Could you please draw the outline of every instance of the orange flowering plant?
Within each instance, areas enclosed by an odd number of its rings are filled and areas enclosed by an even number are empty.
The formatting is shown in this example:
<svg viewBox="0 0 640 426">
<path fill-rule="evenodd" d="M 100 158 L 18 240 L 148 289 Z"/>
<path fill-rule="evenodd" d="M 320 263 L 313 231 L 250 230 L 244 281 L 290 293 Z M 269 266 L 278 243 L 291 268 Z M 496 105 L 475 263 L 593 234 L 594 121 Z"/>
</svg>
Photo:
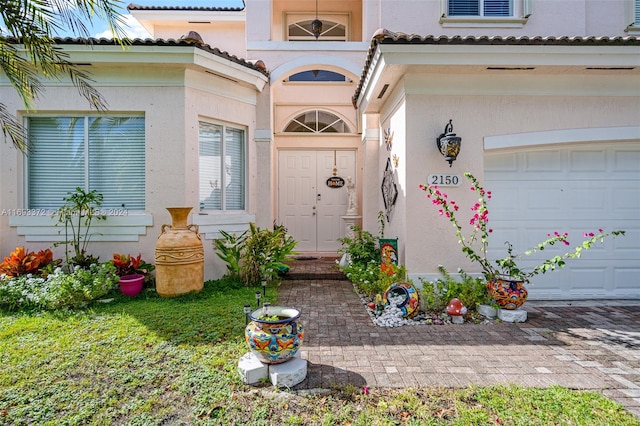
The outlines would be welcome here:
<svg viewBox="0 0 640 426">
<path fill-rule="evenodd" d="M 420 189 L 424 190 L 434 206 L 438 209 L 438 213 L 446 218 L 453 224 L 458 241 L 461 245 L 463 253 L 471 260 L 479 264 L 487 281 L 491 281 L 501 276 L 506 276 L 518 281 L 528 282 L 533 276 L 551 271 L 565 266 L 565 260 L 572 258 L 579 258 L 582 251 L 589 249 L 597 242 L 603 242 L 606 237 L 624 235 L 626 231 L 620 230 L 605 232 L 602 228 L 595 232 L 586 232 L 582 235 L 586 238 L 583 242 L 564 254 L 555 256 L 545 260 L 530 270 L 526 271 L 519 267 L 517 262 L 522 256 L 544 251 L 546 247 L 559 243 L 569 246 L 568 233 L 555 232 L 547 235 L 548 238 L 521 254 L 514 253 L 512 244 L 507 242 L 507 255 L 503 258 L 492 261 L 487 258 L 488 236 L 493 230 L 488 226 L 489 216 L 487 201 L 491 199 L 492 195 L 491 191 L 486 191 L 471 173 L 465 172 L 465 176 L 472 184 L 470 190 L 476 192 L 479 196 L 478 201 L 470 208 L 473 213 L 469 223 L 472 227 L 471 233 L 467 237 L 463 233 L 463 229 L 456 215 L 460 208 L 458 204 L 436 186 L 428 185 L 420 185 Z"/>
<path fill-rule="evenodd" d="M 54 263 L 52 250 L 48 249 L 42 250 L 38 252 L 29 252 L 23 247 L 17 247 L 14 251 L 0 263 L 0 274 L 4 274 L 8 277 L 16 277 L 21 275 L 32 274 L 36 275 L 40 273 L 40 269 L 44 268 L 48 265 Z"/>
<path fill-rule="evenodd" d="M 141 254 L 138 254 L 138 256 L 134 257 L 129 254 L 122 254 L 114 253 L 112 263 L 116 268 L 116 272 L 118 276 L 137 274 L 147 275 L 155 269 L 155 265 L 147 263 L 141 259 Z"/>
</svg>

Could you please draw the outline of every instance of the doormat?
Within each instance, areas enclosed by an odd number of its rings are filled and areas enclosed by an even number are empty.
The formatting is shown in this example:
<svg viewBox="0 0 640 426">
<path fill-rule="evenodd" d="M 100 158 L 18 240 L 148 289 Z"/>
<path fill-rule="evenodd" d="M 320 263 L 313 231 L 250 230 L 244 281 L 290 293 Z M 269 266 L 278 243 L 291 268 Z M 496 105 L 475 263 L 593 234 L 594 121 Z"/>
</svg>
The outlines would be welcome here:
<svg viewBox="0 0 640 426">
<path fill-rule="evenodd" d="M 293 258 L 296 260 L 300 261 L 311 260 L 318 260 L 322 258 L 318 256 L 294 256 Z"/>
</svg>

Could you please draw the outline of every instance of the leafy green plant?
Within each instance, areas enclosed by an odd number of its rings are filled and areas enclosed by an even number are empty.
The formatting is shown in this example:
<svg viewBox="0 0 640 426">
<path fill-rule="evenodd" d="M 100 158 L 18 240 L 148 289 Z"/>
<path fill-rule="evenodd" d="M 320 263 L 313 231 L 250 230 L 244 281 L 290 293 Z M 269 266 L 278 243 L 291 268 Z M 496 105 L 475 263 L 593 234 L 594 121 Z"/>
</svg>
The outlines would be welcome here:
<svg viewBox="0 0 640 426">
<path fill-rule="evenodd" d="M 365 295 L 369 297 L 373 297 L 377 294 L 382 294 L 394 283 L 406 280 L 406 269 L 404 266 L 388 265 L 381 264 L 377 261 L 371 261 L 367 264 L 357 263 L 351 263 L 344 267 L 343 271 L 347 277 L 354 285 L 358 293 Z"/>
<path fill-rule="evenodd" d="M 352 226 L 352 235 L 344 237 L 339 239 L 342 245 L 337 252 L 343 254 L 347 254 L 351 263 L 355 263 L 365 265 L 372 261 L 379 263 L 380 261 L 380 257 L 377 238 L 373 236 L 370 232 L 363 230 L 357 226 Z"/>
<path fill-rule="evenodd" d="M 97 221 L 106 220 L 106 216 L 99 213 L 103 200 L 103 195 L 95 190 L 87 192 L 80 187 L 77 187 L 74 192 L 70 192 L 64 199 L 64 203 L 54 214 L 58 220 L 57 226 L 63 224 L 65 229 L 65 240 L 55 245 L 65 244 L 66 262 L 70 268 L 77 265 L 83 268 L 87 268 L 92 264 L 98 263 L 98 258 L 87 253 L 87 247 L 92 235 L 90 229 L 94 220 Z"/>
<path fill-rule="evenodd" d="M 230 234 L 223 230 L 219 230 L 223 238 L 213 240 L 214 247 L 216 250 L 216 255 L 226 263 L 227 267 L 227 276 L 236 279 L 240 282 L 240 276 L 242 256 L 242 252 L 247 236 L 247 230 L 238 236 L 235 234 Z"/>
<path fill-rule="evenodd" d="M 72 309 L 82 307 L 95 300 L 105 295 L 111 290 L 117 287 L 119 277 L 114 266 L 110 263 L 92 264 L 86 268 L 76 267 L 68 273 L 59 267 L 45 277 L 29 275 L 0 278 L 0 305 L 13 309 L 30 308 L 54 310 L 59 309 Z"/>
<path fill-rule="evenodd" d="M 297 243 L 287 232 L 284 226 L 274 224 L 273 230 L 263 229 L 250 222 L 249 229 L 239 236 L 221 231 L 224 238 L 213 241 L 216 253 L 227 265 L 228 275 L 236 277 L 247 285 L 257 285 L 264 279 L 272 281 L 277 279 L 279 272 L 287 268 L 286 263 L 290 255 L 295 254 L 294 249 Z"/>
<path fill-rule="evenodd" d="M 282 319 L 277 315 L 262 315 L 258 318 L 263 321 L 274 322 L 280 321 Z"/>
<path fill-rule="evenodd" d="M 486 289 L 486 281 L 481 277 L 475 277 L 468 275 L 463 269 L 458 269 L 460 281 L 456 280 L 441 264 L 437 268 L 443 277 L 433 282 L 422 280 L 422 303 L 425 310 L 436 311 L 440 312 L 447 306 L 451 299 L 457 298 L 469 309 L 475 309 L 478 304 L 491 304 L 492 300 L 488 295 Z"/>
<path fill-rule="evenodd" d="M 337 252 L 348 255 L 348 261 L 346 265 L 341 268 L 347 277 L 355 286 L 357 291 L 372 298 L 377 294 L 384 293 L 392 283 L 405 280 L 406 270 L 405 266 L 398 266 L 392 263 L 382 263 L 380 255 L 379 240 L 369 232 L 364 230 L 357 226 L 352 226 L 352 234 L 338 240 L 343 244 Z M 384 236 L 384 213 L 379 211 L 380 227 L 380 236 Z"/>
</svg>

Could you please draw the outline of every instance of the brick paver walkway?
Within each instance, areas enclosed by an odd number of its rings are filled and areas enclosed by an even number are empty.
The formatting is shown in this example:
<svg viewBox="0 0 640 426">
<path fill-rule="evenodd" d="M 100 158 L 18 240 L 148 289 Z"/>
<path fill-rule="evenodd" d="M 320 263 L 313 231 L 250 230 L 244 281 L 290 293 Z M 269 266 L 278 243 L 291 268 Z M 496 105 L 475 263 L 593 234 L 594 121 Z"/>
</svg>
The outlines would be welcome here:
<svg viewBox="0 0 640 426">
<path fill-rule="evenodd" d="M 399 387 L 443 386 L 448 387 L 463 387 L 471 384 L 486 385 L 501 383 L 515 383 L 527 386 L 545 387 L 555 384 L 571 388 L 595 390 L 620 403 L 640 418 L 640 300 L 636 305 L 599 302 L 582 306 L 550 306 L 527 301 L 528 321 L 520 324 L 505 323 L 407 326 L 396 328 L 382 328 L 374 325 L 349 281 L 336 279 L 332 262 L 321 261 L 299 261 L 292 269 L 293 279 L 284 281 L 279 292 L 280 304 L 295 306 L 301 310 L 306 334 L 301 356 L 308 361 L 308 376 L 297 388 L 328 388 L 335 384 L 350 384 L 356 386 Z M 295 272 L 311 273 L 314 269 L 325 270 L 332 274 L 330 279 L 309 275 L 302 279 Z"/>
</svg>

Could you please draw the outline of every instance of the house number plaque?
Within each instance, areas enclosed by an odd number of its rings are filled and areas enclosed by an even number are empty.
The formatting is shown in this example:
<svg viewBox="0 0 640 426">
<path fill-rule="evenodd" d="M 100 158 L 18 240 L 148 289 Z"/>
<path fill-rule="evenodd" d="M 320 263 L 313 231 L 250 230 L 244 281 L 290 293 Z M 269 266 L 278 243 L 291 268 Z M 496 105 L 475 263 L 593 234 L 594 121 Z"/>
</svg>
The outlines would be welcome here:
<svg viewBox="0 0 640 426">
<path fill-rule="evenodd" d="M 461 179 L 460 175 L 454 174 L 429 174 L 428 177 L 428 184 L 434 186 L 459 186 L 461 183 Z"/>
</svg>

